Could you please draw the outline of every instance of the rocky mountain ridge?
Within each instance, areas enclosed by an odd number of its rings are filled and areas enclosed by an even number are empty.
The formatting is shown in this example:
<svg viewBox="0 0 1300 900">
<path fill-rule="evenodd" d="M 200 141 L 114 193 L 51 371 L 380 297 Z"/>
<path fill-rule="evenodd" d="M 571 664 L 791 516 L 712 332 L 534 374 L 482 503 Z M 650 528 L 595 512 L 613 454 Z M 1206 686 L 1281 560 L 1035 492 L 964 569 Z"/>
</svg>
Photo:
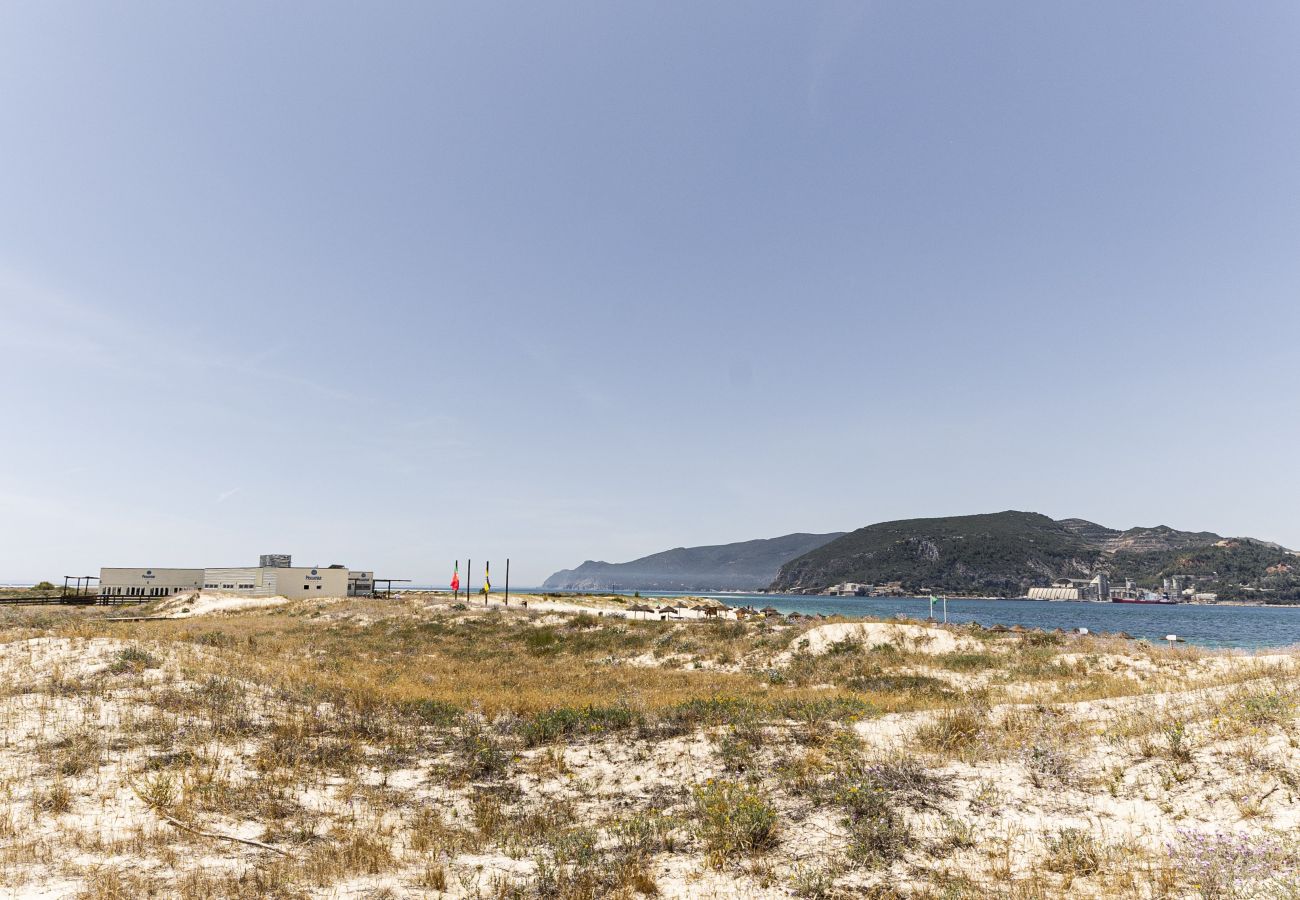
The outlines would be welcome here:
<svg viewBox="0 0 1300 900">
<path fill-rule="evenodd" d="M 762 590 L 775 578 L 782 564 L 843 535 L 838 532 L 826 534 L 794 533 L 775 538 L 668 550 L 625 563 L 613 563 L 589 560 L 574 569 L 560 570 L 545 580 L 543 588 L 549 590 L 650 590 L 673 591 L 745 591 Z"/>
</svg>

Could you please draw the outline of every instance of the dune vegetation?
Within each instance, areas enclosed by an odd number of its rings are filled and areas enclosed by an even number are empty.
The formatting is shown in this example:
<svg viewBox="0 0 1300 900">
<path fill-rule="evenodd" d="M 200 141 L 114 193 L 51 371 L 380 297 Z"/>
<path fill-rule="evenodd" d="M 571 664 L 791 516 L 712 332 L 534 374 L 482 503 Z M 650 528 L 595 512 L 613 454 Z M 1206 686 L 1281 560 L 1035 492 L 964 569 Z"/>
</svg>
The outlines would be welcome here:
<svg viewBox="0 0 1300 900">
<path fill-rule="evenodd" d="M 171 619 L 114 623 L 105 608 L 0 608 L 0 890 L 54 897 L 559 897 L 1299 897 L 1297 667 L 1288 653 L 1249 656 L 1153 646 L 1121 637 L 840 621 L 640 622 L 585 612 L 465 607 L 427 596 L 405 601 L 306 601 Z"/>
</svg>

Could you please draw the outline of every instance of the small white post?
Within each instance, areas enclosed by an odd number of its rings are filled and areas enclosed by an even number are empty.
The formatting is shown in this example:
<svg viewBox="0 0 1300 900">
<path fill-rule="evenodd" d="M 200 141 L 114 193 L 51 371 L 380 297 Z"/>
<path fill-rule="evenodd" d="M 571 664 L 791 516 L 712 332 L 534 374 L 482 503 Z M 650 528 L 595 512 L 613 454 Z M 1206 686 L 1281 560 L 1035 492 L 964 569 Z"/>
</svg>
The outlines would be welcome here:
<svg viewBox="0 0 1300 900">
<path fill-rule="evenodd" d="M 1168 634 L 1165 639 L 1169 642 L 1171 647 L 1179 640 L 1176 634 Z"/>
</svg>

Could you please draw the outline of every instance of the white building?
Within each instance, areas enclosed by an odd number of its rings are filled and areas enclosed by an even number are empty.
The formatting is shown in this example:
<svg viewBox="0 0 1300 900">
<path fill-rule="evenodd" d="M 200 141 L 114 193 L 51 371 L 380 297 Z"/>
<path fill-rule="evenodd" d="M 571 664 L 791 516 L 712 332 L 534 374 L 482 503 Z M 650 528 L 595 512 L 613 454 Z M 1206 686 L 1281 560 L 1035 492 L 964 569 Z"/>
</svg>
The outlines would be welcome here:
<svg viewBox="0 0 1300 900">
<path fill-rule="evenodd" d="M 291 599 L 314 597 L 342 597 L 351 595 L 354 583 L 357 589 L 364 583 L 373 588 L 372 573 L 350 573 L 346 567 L 290 567 L 273 565 L 250 567 L 223 567 L 200 569 L 154 568 L 100 568 L 99 598 L 104 599 L 153 598 L 203 590 L 251 596 L 281 596 Z M 367 576 L 354 582 L 350 575 Z"/>
<path fill-rule="evenodd" d="M 204 582 L 204 569 L 156 568 L 101 568 L 99 594 L 100 598 L 152 598 L 199 590 Z"/>
<path fill-rule="evenodd" d="M 204 570 L 203 589 L 253 596 L 281 596 L 291 599 L 300 599 L 308 597 L 343 597 L 348 595 L 348 569 L 341 567 L 291 567 L 270 566 L 256 567 L 209 568 Z"/>
</svg>

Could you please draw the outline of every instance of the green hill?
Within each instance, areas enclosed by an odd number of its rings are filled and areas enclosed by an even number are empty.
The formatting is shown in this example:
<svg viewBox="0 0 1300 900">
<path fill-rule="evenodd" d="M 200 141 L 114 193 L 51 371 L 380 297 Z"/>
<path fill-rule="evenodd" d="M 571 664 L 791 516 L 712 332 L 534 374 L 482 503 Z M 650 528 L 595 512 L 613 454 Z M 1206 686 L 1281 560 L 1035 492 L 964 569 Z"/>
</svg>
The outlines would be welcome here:
<svg viewBox="0 0 1300 900">
<path fill-rule="evenodd" d="M 1081 577 L 1088 573 L 1098 556 L 1085 539 L 1045 515 L 1028 512 L 1009 511 L 995 514 L 883 522 L 853 531 L 783 565 L 772 586 L 773 590 L 819 592 L 839 582 L 852 581 L 876 584 L 901 582 L 905 590 L 913 592 L 924 589 L 952 593 L 978 593 L 1019 596 L 1031 585 L 1048 583 L 1057 576 Z"/>
<path fill-rule="evenodd" d="M 1224 599 L 1256 599 L 1274 602 L 1300 602 L 1300 557 L 1276 545 L 1248 539 L 1225 539 L 1211 532 L 1186 532 L 1162 526 L 1115 530 L 1080 519 L 1055 520 L 1033 512 L 1009 511 L 991 514 L 883 522 L 853 531 L 784 564 L 771 586 L 772 590 L 815 593 L 844 581 L 877 584 L 900 583 L 904 592 L 1021 596 L 1031 587 L 1048 585 L 1057 578 L 1087 578 L 1103 570 L 1114 580 L 1132 579 L 1142 587 L 1156 588 L 1167 575 L 1198 575 L 1197 590 L 1214 590 Z"/>
<path fill-rule="evenodd" d="M 1155 587 L 1167 576 L 1196 576 L 1197 590 L 1217 593 L 1221 600 L 1251 600 L 1272 603 L 1300 603 L 1300 556 L 1274 544 L 1243 538 L 1223 540 L 1208 546 L 1141 553 L 1121 552 L 1106 560 L 1109 570 L 1147 587 Z"/>
</svg>

